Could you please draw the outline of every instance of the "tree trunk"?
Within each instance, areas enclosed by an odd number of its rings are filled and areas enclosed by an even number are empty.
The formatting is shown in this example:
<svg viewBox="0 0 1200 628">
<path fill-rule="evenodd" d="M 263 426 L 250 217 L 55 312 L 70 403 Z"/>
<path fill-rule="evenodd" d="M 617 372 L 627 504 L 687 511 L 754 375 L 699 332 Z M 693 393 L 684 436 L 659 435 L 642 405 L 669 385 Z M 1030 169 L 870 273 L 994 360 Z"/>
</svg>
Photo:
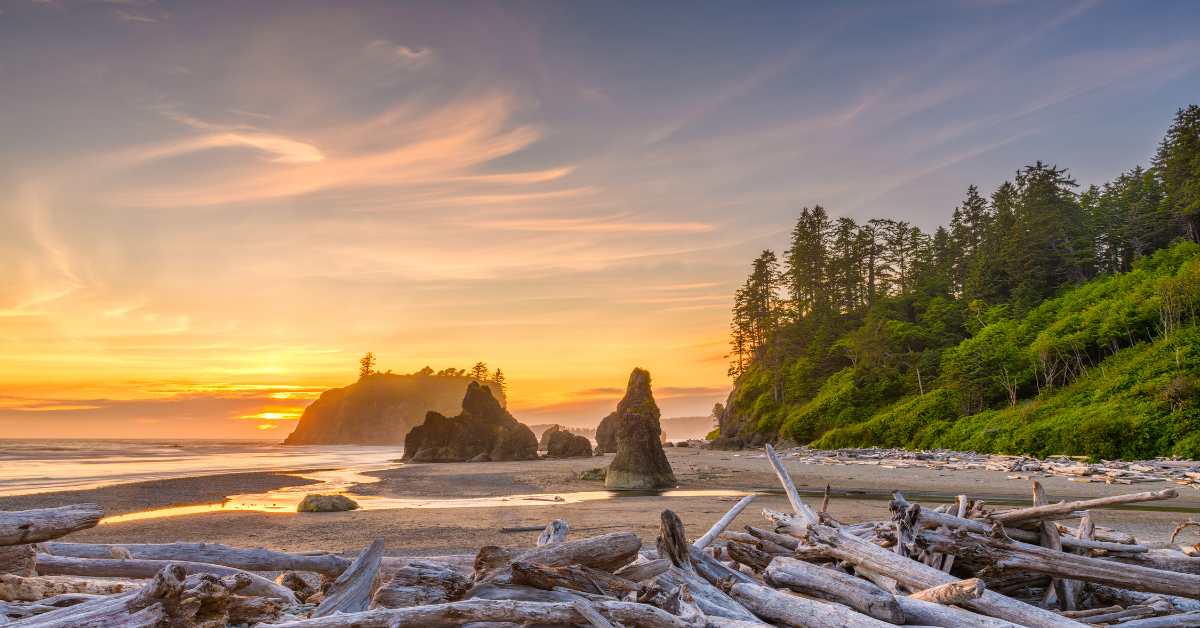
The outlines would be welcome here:
<svg viewBox="0 0 1200 628">
<path fill-rule="evenodd" d="M 346 570 L 335 581 L 311 616 L 315 618 L 328 616 L 337 613 L 357 613 L 367 610 L 379 584 L 379 572 L 384 546 L 384 539 L 376 539 L 367 549 L 362 552 Z"/>
<path fill-rule="evenodd" d="M 666 509 L 660 514 L 660 535 L 657 539 L 656 544 L 659 555 L 670 560 L 675 567 L 687 571 L 693 571 L 689 554 L 685 530 L 682 521 L 673 511 Z"/>
<path fill-rule="evenodd" d="M 707 532 L 693 543 L 694 546 L 702 549 L 706 547 L 722 533 L 729 525 L 746 507 L 756 497 L 756 493 L 751 493 L 743 498 L 736 504 Z"/>
<path fill-rule="evenodd" d="M 1066 503 L 1066 502 L 993 514 L 990 519 L 995 522 L 1001 523 L 1008 527 L 1016 526 L 1021 524 L 1072 518 L 1076 516 L 1073 512 L 1114 505 L 1171 499 L 1178 496 L 1176 489 L 1167 489 L 1159 492 L 1148 492 L 1116 496 Z"/>
<path fill-rule="evenodd" d="M 944 628 L 1018 628 L 1018 624 L 970 612 L 954 606 L 947 606 L 909 597 L 897 596 L 896 599 L 904 613 L 906 623 L 933 626 L 938 626 Z"/>
<path fill-rule="evenodd" d="M 891 628 L 892 624 L 859 613 L 845 606 L 835 603 L 826 603 L 776 591 L 767 587 L 740 583 L 734 585 L 731 590 L 731 595 L 758 616 L 799 628 Z"/>
<path fill-rule="evenodd" d="M 245 573 L 237 569 L 216 565 L 178 561 L 163 561 L 128 559 L 85 559 L 61 557 L 39 554 L 37 567 L 39 574 L 70 575 L 76 576 L 130 578 L 151 578 L 170 565 L 177 565 L 189 574 L 202 574 L 207 573 L 219 576 L 228 576 Z M 290 589 L 257 575 L 247 574 L 251 581 L 243 593 L 270 598 L 282 598 L 288 605 L 297 603 L 293 593 Z"/>
<path fill-rule="evenodd" d="M 528 585 L 548 590 L 558 587 L 620 598 L 631 592 L 641 594 L 646 588 L 642 585 L 594 568 L 578 565 L 559 567 L 546 567 L 528 562 L 517 561 L 512 564 L 513 579 L 514 583 Z"/>
<path fill-rule="evenodd" d="M 331 554 L 311 556 L 272 551 L 263 548 L 245 549 L 233 548 L 217 543 L 129 544 L 93 544 L 50 542 L 45 544 L 47 553 L 55 556 L 111 559 L 111 548 L 120 546 L 128 550 L 133 558 L 138 559 L 196 562 L 221 565 L 238 569 L 257 571 L 308 571 L 335 578 L 343 572 L 352 563 L 345 558 Z"/>
<path fill-rule="evenodd" d="M 103 514 L 99 506 L 95 504 L 81 504 L 56 508 L 20 511 L 0 512 L 0 546 L 28 544 L 46 541 L 97 525 Z"/>
<path fill-rule="evenodd" d="M 894 596 L 881 588 L 865 580 L 850 575 L 840 570 L 820 567 L 798 560 L 789 558 L 776 558 L 767 570 L 770 582 L 801 593 L 842 604 L 877 619 L 894 624 L 904 624 L 904 615 Z"/>
<path fill-rule="evenodd" d="M 0 601 L 37 601 L 56 596 L 73 594 L 110 595 L 136 590 L 142 587 L 142 583 L 123 581 L 88 579 L 57 576 L 20 577 L 13 575 L 0 575 Z"/>
<path fill-rule="evenodd" d="M 686 585 L 698 608 L 706 615 L 714 615 L 742 621 L 757 622 L 758 618 L 751 612 L 730 596 L 693 572 L 686 572 L 673 567 L 668 572 L 659 576 L 656 581 L 663 590 L 671 590 L 682 585 Z"/>
<path fill-rule="evenodd" d="M 511 563 L 516 560 L 552 567 L 580 564 L 612 572 L 636 559 L 642 544 L 641 539 L 628 531 L 572 541 L 566 541 L 531 550 L 527 548 L 506 548 L 495 546 L 484 546 L 476 557 L 474 565 L 477 582 L 493 582 L 502 583 L 511 581 Z"/>
</svg>

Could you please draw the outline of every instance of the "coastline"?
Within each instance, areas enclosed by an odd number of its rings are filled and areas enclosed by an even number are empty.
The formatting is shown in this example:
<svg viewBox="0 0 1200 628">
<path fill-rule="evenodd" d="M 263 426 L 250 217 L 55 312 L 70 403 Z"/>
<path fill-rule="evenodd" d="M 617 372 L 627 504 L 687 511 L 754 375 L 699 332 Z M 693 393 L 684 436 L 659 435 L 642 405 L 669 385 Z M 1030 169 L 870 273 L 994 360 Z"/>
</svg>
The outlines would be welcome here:
<svg viewBox="0 0 1200 628">
<path fill-rule="evenodd" d="M 271 513 L 252 511 L 218 512 L 108 523 L 70 535 L 65 541 L 107 543 L 219 542 L 236 547 L 262 547 L 283 551 L 323 550 L 356 553 L 376 538 L 384 538 L 390 555 L 429 555 L 477 551 L 481 545 L 531 546 L 536 543 L 537 533 L 500 533 L 501 527 L 541 525 L 562 517 L 579 537 L 629 530 L 650 543 L 657 535 L 661 510 L 672 509 L 698 534 L 719 518 L 737 499 L 729 496 L 659 495 L 625 491 L 614 497 L 575 503 L 513 501 L 482 507 L 432 507 L 362 510 L 339 513 Z M 831 483 L 834 493 L 828 510 L 833 516 L 858 521 L 888 518 L 888 490 L 899 489 L 909 500 L 933 506 L 960 493 L 995 504 L 1029 504 L 1031 481 L 1007 479 L 1004 473 L 982 470 L 946 472 L 923 469 L 891 470 L 868 466 L 809 465 L 784 461 L 805 501 L 820 503 L 816 493 Z M 609 464 L 611 455 L 597 458 L 486 463 L 406 464 L 400 467 L 363 473 L 381 481 L 353 486 L 347 495 L 362 502 L 373 498 L 482 499 L 544 493 L 557 494 L 605 490 L 602 483 L 576 480 L 579 471 Z M 100 503 L 107 516 L 164 508 L 223 502 L 224 497 L 316 483 L 289 475 L 297 470 L 213 475 L 123 484 L 97 489 L 0 497 L 0 511 L 90 502 Z M 767 491 L 736 519 L 730 530 L 742 530 L 745 525 L 763 527 L 762 509 L 791 510 L 761 451 L 731 452 L 667 448 L 681 491 Z M 1200 491 L 1184 488 L 1176 499 L 1148 504 L 1139 509 L 1094 511 L 1096 523 L 1134 534 L 1144 540 L 1167 541 L 1175 523 L 1200 514 Z M 1076 483 L 1057 478 L 1039 478 L 1052 502 L 1178 488 L 1169 482 L 1131 486 Z M 1189 528 L 1176 541 L 1194 544 L 1200 537 Z"/>
</svg>

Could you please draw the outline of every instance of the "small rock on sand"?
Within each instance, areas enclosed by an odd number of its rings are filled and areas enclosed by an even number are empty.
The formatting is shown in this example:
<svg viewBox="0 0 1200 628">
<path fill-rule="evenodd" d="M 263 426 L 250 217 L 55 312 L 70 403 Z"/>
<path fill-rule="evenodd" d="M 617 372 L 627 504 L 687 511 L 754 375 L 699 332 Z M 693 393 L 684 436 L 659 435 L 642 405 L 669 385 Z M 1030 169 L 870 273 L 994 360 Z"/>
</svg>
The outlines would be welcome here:
<svg viewBox="0 0 1200 628">
<path fill-rule="evenodd" d="M 338 512 L 354 510 L 360 507 L 355 501 L 343 495 L 333 494 L 306 494 L 304 498 L 297 508 L 297 512 Z"/>
</svg>

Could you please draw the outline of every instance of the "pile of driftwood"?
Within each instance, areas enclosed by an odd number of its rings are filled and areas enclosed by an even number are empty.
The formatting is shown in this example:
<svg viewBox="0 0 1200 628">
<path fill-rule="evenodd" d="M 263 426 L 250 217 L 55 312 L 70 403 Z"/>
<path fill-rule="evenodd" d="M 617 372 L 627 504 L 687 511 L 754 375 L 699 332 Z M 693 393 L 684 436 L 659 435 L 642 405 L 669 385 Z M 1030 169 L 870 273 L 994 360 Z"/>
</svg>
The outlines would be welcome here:
<svg viewBox="0 0 1200 628">
<path fill-rule="evenodd" d="M 827 628 L 861 628 L 900 625 L 954 628 L 1058 627 L 1117 624 L 1131 628 L 1200 626 L 1200 560 L 1166 544 L 1140 543 L 1131 536 L 1093 525 L 1089 508 L 1173 498 L 1174 490 L 1049 505 L 1036 485 L 1033 506 L 1000 512 L 962 496 L 955 505 L 926 510 L 896 494 L 890 520 L 849 524 L 802 502 L 780 460 L 768 446 L 767 454 L 789 497 L 793 513 L 762 511 L 769 524 L 736 532 L 726 529 L 755 497 L 747 495 L 703 535 L 691 541 L 675 512 L 662 511 L 660 535 L 651 550 L 629 532 L 568 541 L 568 524 L 558 519 L 545 528 L 535 548 L 485 546 L 475 556 L 385 557 L 383 541 L 376 541 L 353 561 L 320 552 L 289 553 L 201 544 L 115 546 L 49 542 L 71 531 L 95 525 L 100 513 L 90 506 L 0 514 L 0 544 L 16 549 L 40 576 L 0 576 L 0 598 L 21 600 L 0 604 L 0 616 L 22 627 L 217 627 L 255 624 L 294 628 L 347 628 L 568 626 L 670 628 L 749 628 L 766 625 Z M 283 572 L 274 582 L 246 572 Z M 140 583 L 99 578 L 150 578 Z M 1078 518 L 1074 528 L 1057 523 Z"/>
<path fill-rule="evenodd" d="M 1148 482 L 1174 482 L 1182 486 L 1200 489 L 1200 461 L 1159 458 L 1153 460 L 1129 462 L 1114 460 L 1102 460 L 1100 464 L 1085 464 L 1086 456 L 1052 456 L 1041 460 L 1035 457 L 977 453 L 947 450 L 915 451 L 872 448 L 866 449 L 813 450 L 805 448 L 799 448 L 781 454 L 784 459 L 823 465 L 875 465 L 890 469 L 898 469 L 919 467 L 934 470 L 960 470 L 981 469 L 1006 473 L 1010 479 L 1028 479 L 1039 474 L 1049 477 L 1060 476 L 1075 482 L 1117 484 L 1132 484 Z"/>
</svg>

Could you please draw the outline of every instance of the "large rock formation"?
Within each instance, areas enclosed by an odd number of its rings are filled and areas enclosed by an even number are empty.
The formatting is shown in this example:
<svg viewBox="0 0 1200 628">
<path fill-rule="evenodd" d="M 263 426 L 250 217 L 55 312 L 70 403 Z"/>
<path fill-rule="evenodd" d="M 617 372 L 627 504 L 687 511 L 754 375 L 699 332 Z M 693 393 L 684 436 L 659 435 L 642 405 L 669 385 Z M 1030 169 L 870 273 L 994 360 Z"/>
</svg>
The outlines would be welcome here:
<svg viewBox="0 0 1200 628">
<path fill-rule="evenodd" d="M 661 413 L 652 396 L 650 374 L 643 369 L 635 368 L 629 378 L 625 395 L 618 404 L 616 410 L 602 420 L 597 429 L 597 452 L 615 453 L 617 449 L 617 429 L 620 418 L 627 412 L 633 412 L 639 414 L 649 423 L 648 428 L 654 439 L 661 441 L 662 430 L 659 422 Z"/>
<path fill-rule="evenodd" d="M 401 375 L 386 373 L 373 374 L 347 387 L 328 390 L 306 408 L 296 428 L 283 443 L 290 445 L 402 445 L 410 429 L 421 424 L 429 411 L 449 414 L 457 412 L 468 385 L 476 380 L 463 376 Z M 499 385 L 489 382 L 485 384 L 504 406 L 506 400 Z"/>
<path fill-rule="evenodd" d="M 424 423 L 412 429 L 405 438 L 403 459 L 425 462 L 441 462 L 532 460 L 537 458 L 538 442 L 532 431 L 504 409 L 488 387 L 473 381 L 468 386 L 462 402 L 462 414 L 449 418 L 435 411 L 428 412 Z"/>
<path fill-rule="evenodd" d="M 549 458 L 592 457 L 592 449 L 590 440 L 583 436 L 575 435 L 569 431 L 561 430 L 549 434 L 547 449 Z"/>
<path fill-rule="evenodd" d="M 661 444 L 662 433 L 659 422 L 660 412 L 652 396 L 650 373 L 636 367 L 630 376 L 626 394 L 620 402 L 615 413 L 619 420 L 610 415 L 601 424 L 597 432 L 599 441 L 602 432 L 609 439 L 606 445 L 616 453 L 605 480 L 606 487 L 619 488 L 650 489 L 661 483 L 677 481 Z"/>
</svg>

